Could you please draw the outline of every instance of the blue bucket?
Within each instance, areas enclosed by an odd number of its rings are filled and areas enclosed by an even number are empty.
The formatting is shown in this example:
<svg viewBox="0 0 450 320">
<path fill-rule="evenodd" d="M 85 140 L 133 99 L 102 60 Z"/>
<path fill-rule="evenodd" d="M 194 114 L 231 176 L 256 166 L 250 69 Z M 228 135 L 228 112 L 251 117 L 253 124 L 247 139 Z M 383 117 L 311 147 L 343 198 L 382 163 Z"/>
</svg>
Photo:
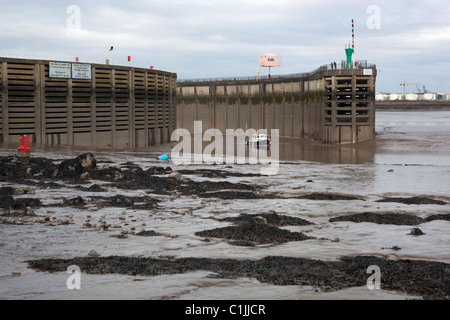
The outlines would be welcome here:
<svg viewBox="0 0 450 320">
<path fill-rule="evenodd" d="M 168 160 L 168 158 L 169 160 L 168 155 L 163 155 L 161 156 L 160 157 L 159 155 L 158 160 Z"/>
</svg>

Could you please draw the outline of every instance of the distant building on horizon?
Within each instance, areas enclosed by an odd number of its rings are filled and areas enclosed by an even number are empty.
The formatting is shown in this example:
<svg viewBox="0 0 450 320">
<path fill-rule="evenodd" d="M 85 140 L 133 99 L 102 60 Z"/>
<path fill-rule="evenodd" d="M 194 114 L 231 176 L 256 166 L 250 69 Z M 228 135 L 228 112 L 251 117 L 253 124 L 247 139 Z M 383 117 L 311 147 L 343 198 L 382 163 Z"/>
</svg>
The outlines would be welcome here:
<svg viewBox="0 0 450 320">
<path fill-rule="evenodd" d="M 429 92 L 423 93 L 408 93 L 404 96 L 400 93 L 387 93 L 377 92 L 375 96 L 375 101 L 410 101 L 450 101 L 450 93 L 446 94 L 447 93 L 433 93 Z"/>
</svg>

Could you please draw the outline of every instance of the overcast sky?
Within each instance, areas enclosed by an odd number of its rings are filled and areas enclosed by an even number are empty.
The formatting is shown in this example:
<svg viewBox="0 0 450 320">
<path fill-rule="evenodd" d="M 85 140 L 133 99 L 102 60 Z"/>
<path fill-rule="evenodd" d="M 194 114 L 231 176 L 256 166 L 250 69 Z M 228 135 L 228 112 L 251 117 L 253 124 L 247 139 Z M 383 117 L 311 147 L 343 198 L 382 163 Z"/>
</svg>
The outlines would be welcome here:
<svg viewBox="0 0 450 320">
<path fill-rule="evenodd" d="M 345 45 L 351 42 L 351 20 L 356 19 L 355 58 L 376 64 L 378 69 L 377 91 L 392 92 L 401 92 L 400 82 L 421 83 L 429 90 L 436 92 L 450 92 L 450 0 L 369 0 L 317 0 L 309 1 L 287 0 L 203 0 L 91 1 L 79 0 L 42 1 L 0 0 L 0 56 L 74 61 L 77 56 L 84 62 L 102 63 L 108 58 L 110 45 L 114 46 L 111 56 L 113 64 L 128 65 L 127 57 L 132 56 L 132 66 L 145 67 L 154 66 L 158 69 L 177 73 L 179 78 L 197 78 L 243 76 L 253 76 L 257 74 L 259 56 L 264 53 L 277 53 L 284 64 L 279 69 L 279 74 L 285 74 L 310 71 L 324 64 L 345 59 Z M 407 91 L 416 92 L 416 86 L 410 86 Z"/>
</svg>

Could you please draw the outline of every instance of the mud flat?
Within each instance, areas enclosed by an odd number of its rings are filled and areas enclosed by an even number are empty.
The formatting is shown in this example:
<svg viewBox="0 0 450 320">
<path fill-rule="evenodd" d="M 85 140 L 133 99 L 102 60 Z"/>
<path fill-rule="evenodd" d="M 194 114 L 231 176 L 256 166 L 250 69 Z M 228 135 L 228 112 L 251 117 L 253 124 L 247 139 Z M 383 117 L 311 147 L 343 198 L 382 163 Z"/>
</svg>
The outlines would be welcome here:
<svg viewBox="0 0 450 320">
<path fill-rule="evenodd" d="M 156 165 L 146 166 L 129 161 L 111 162 L 88 153 L 68 159 L 0 157 L 0 227 L 6 236 L 0 240 L 2 262 L 8 271 L 11 263 L 24 263 L 30 269 L 22 270 L 22 276 L 13 278 L 0 272 L 0 281 L 12 281 L 11 290 L 2 283 L 6 295 L 18 287 L 27 293 L 28 284 L 40 276 L 66 272 L 68 266 L 77 265 L 85 273 L 91 275 L 122 275 L 148 277 L 167 275 L 182 275 L 200 271 L 209 273 L 208 279 L 255 279 L 261 283 L 279 286 L 311 286 L 322 292 L 333 292 L 366 285 L 368 266 L 377 265 L 382 271 L 382 288 L 429 299 L 450 299 L 450 267 L 446 253 L 445 223 L 450 220 L 448 210 L 450 199 L 443 193 L 436 195 L 421 192 L 419 196 L 367 191 L 359 193 L 345 187 L 356 175 L 367 179 L 377 168 L 372 166 L 326 168 L 321 165 L 287 164 L 288 171 L 274 177 L 267 177 L 252 173 L 252 168 L 221 166 L 174 168 Z M 428 248 L 434 244 L 433 250 L 441 251 L 438 262 L 431 253 L 421 260 L 423 253 L 415 248 Z M 388 178 L 394 175 L 383 168 L 380 172 Z M 398 207 L 394 210 L 386 209 L 393 204 Z M 97 254 L 85 256 L 89 250 Z"/>
<path fill-rule="evenodd" d="M 89 274 L 109 274 L 114 273 L 132 275 L 151 276 L 191 272 L 200 270 L 211 272 L 213 277 L 226 278 L 252 277 L 263 283 L 268 283 L 282 286 L 291 285 L 314 286 L 325 292 L 341 290 L 346 288 L 362 286 L 366 284 L 367 278 L 365 271 L 369 266 L 378 265 L 383 271 L 383 289 L 400 291 L 424 297 L 426 299 L 450 299 L 450 265 L 445 263 L 422 261 L 404 260 L 392 261 L 370 256 L 350 257 L 343 257 L 338 261 L 330 262 L 298 258 L 272 256 L 259 260 L 211 259 L 198 258 L 164 259 L 117 257 L 108 257 L 61 259 L 44 259 L 27 262 L 30 267 L 39 271 L 58 272 L 65 272 L 70 265 L 76 265 Z"/>
</svg>

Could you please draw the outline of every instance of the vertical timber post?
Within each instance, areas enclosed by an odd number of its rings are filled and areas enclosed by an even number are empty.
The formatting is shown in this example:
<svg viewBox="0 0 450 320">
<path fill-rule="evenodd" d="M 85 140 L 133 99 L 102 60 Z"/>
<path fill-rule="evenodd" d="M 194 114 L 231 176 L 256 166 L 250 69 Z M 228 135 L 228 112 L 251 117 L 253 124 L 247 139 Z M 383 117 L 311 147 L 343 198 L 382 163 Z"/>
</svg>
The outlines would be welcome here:
<svg viewBox="0 0 450 320">
<path fill-rule="evenodd" d="M 3 138 L 3 142 L 8 142 L 10 141 L 9 134 L 9 124 L 8 91 L 8 66 L 7 62 L 2 62 L 2 82 L 3 86 L 2 91 L 2 125 L 3 133 L 2 131 Z"/>
<path fill-rule="evenodd" d="M 114 67 L 111 71 L 111 145 L 113 149 L 116 145 L 116 139 L 117 135 L 116 128 L 116 78 L 115 69 Z"/>
<path fill-rule="evenodd" d="M 73 80 L 69 78 L 68 82 L 68 86 L 67 91 L 68 89 L 67 100 L 67 128 L 68 144 L 72 146 L 74 145 L 73 120 Z"/>
<path fill-rule="evenodd" d="M 35 71 L 34 75 L 36 88 L 35 89 L 35 115 L 36 119 L 35 124 L 35 135 L 36 143 L 41 144 L 46 144 L 46 120 L 45 89 L 45 65 L 40 63 L 35 63 Z"/>
<path fill-rule="evenodd" d="M 144 146 L 146 147 L 150 145 L 149 132 L 149 105 L 148 101 L 149 97 L 148 90 L 148 71 L 145 71 L 144 76 Z"/>
<path fill-rule="evenodd" d="M 129 148 L 135 148 L 136 143 L 135 118 L 135 85 L 134 87 L 135 79 L 135 74 L 134 70 L 129 70 L 129 89 L 130 95 L 128 103 L 128 115 L 129 127 L 128 125 L 129 131 Z"/>
<path fill-rule="evenodd" d="M 92 147 L 96 147 L 97 143 L 96 138 L 96 69 L 93 65 L 92 70 L 91 93 L 91 97 L 90 102 L 91 100 L 91 145 Z"/>
</svg>

